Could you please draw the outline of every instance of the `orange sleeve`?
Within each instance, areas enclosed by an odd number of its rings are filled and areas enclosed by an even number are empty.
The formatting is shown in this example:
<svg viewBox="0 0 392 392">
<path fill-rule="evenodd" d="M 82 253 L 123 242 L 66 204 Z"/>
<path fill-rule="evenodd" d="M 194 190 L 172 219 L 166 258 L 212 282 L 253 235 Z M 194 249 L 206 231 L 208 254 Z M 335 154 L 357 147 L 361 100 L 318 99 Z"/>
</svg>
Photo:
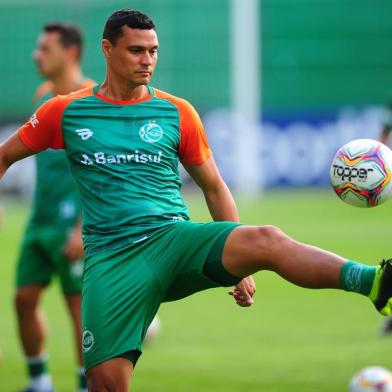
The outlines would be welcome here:
<svg viewBox="0 0 392 392">
<path fill-rule="evenodd" d="M 198 165 L 204 163 L 212 154 L 202 122 L 197 112 L 187 101 L 181 100 L 175 105 L 178 107 L 180 115 L 180 134 L 179 157 L 183 165 Z"/>
<path fill-rule="evenodd" d="M 24 145 L 29 149 L 35 152 L 42 151 L 49 148 L 58 149 L 64 148 L 64 144 L 61 125 L 63 112 L 66 106 L 57 96 L 44 103 L 18 131 L 19 136 Z"/>
<path fill-rule="evenodd" d="M 18 134 L 21 140 L 26 147 L 34 152 L 39 152 L 49 148 L 56 149 L 62 149 L 65 147 L 63 138 L 62 127 L 63 112 L 69 104 L 75 100 L 93 95 L 93 87 L 87 87 L 89 88 L 82 89 L 68 95 L 59 95 L 47 101 L 42 105 L 38 109 L 29 120 L 18 130 Z"/>
</svg>

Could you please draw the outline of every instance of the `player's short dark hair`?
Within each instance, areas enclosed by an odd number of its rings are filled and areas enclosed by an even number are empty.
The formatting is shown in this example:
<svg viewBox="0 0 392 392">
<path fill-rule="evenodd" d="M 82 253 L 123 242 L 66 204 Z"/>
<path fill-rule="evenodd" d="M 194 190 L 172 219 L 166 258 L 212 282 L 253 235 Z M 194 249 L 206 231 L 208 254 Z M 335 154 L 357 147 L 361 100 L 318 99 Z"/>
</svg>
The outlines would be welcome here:
<svg viewBox="0 0 392 392">
<path fill-rule="evenodd" d="M 122 35 L 122 27 L 126 25 L 131 28 L 136 29 L 148 30 L 155 29 L 155 25 L 153 21 L 145 14 L 139 11 L 132 9 L 122 9 L 115 12 L 110 16 L 106 22 L 103 33 L 103 38 L 109 40 L 114 46 L 117 41 Z"/>
<path fill-rule="evenodd" d="M 77 47 L 78 51 L 79 59 L 81 58 L 83 47 L 83 39 L 82 34 L 78 26 L 70 23 L 60 22 L 51 22 L 46 24 L 45 24 L 42 30 L 47 33 L 54 32 L 59 33 L 60 37 L 60 42 L 64 48 L 68 48 L 72 46 Z"/>
</svg>

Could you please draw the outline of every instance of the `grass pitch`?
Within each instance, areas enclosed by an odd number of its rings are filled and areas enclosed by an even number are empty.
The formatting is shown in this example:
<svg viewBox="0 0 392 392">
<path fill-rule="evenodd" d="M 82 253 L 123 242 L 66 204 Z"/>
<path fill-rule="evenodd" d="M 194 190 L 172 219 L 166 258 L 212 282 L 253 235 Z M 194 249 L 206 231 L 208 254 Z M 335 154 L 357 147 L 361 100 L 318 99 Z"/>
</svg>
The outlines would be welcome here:
<svg viewBox="0 0 392 392">
<path fill-rule="evenodd" d="M 392 368 L 391 351 L 392 339 L 379 334 L 381 319 L 367 299 L 358 295 L 331 290 L 307 290 L 292 286 L 270 272 L 262 272 L 256 275 L 257 291 L 254 307 L 244 309 L 237 307 L 225 289 L 217 289 L 199 293 L 179 302 L 162 305 L 160 312 L 162 331 L 158 338 L 147 347 L 136 368 L 132 391 L 209 392 L 263 391 L 268 392 L 346 392 L 349 378 L 362 367 L 376 365 Z M 360 209 L 348 206 L 341 202 L 328 190 L 283 191 L 270 192 L 255 200 L 239 200 L 239 209 L 242 222 L 250 224 L 273 224 L 279 226 L 296 239 L 336 252 L 348 258 L 373 264 L 385 257 L 391 257 L 391 227 L 392 201 L 373 209 Z M 0 391 L 15 392 L 27 383 L 15 327 L 15 319 L 12 306 L 14 264 L 27 212 L 26 204 L 6 203 L 4 226 L 0 234 L 0 344 L 3 354 L 3 362 L 0 366 Z M 49 326 L 48 351 L 50 355 L 50 369 L 58 392 L 73 392 L 76 386 L 74 346 L 64 304 L 59 293 L 58 286 L 55 281 L 45 295 L 44 304 Z M 190 194 L 187 198 L 193 220 L 206 221 L 210 219 L 200 196 Z"/>
</svg>

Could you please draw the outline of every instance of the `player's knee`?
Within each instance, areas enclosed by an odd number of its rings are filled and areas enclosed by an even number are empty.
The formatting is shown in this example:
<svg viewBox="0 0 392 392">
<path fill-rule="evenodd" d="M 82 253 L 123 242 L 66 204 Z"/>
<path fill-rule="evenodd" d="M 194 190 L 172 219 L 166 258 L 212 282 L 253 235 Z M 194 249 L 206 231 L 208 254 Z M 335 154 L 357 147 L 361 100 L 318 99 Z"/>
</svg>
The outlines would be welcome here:
<svg viewBox="0 0 392 392">
<path fill-rule="evenodd" d="M 18 313 L 26 311 L 33 310 L 38 306 L 38 297 L 34 295 L 25 290 L 18 290 L 14 298 L 14 304 L 16 309 Z"/>
<path fill-rule="evenodd" d="M 272 254 L 281 249 L 285 242 L 288 238 L 281 229 L 275 226 L 269 225 L 263 225 L 265 226 L 260 226 L 256 228 L 254 242 L 258 248 L 261 254 Z"/>
<path fill-rule="evenodd" d="M 120 381 L 109 375 L 105 374 L 95 371 L 91 371 L 87 373 L 88 381 L 88 392 L 111 392 L 124 391 L 128 388 L 124 385 L 120 385 Z"/>
</svg>

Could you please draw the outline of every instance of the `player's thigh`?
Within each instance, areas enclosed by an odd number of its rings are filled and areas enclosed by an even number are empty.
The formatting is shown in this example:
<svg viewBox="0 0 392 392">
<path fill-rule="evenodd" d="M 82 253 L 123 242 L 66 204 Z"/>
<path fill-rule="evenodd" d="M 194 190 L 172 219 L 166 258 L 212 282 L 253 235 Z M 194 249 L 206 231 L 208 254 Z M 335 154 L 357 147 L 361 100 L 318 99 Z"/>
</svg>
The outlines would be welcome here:
<svg viewBox="0 0 392 392">
<path fill-rule="evenodd" d="M 64 253 L 64 246 L 66 242 L 70 228 L 65 227 L 57 229 L 53 228 L 47 230 L 43 244 L 47 258 L 51 268 L 58 276 L 63 294 L 66 295 L 81 294 L 82 288 L 83 266 L 83 260 L 78 260 L 70 262 Z"/>
<path fill-rule="evenodd" d="M 146 260 L 155 272 L 165 291 L 165 301 L 177 300 L 202 290 L 222 286 L 229 286 L 238 283 L 238 278 L 231 275 L 223 268 L 221 257 L 225 240 L 228 235 L 238 224 L 231 222 L 217 222 L 204 224 L 192 222 L 180 222 L 175 224 L 151 244 L 146 251 Z M 206 269 L 206 261 L 210 268 Z"/>
<path fill-rule="evenodd" d="M 87 370 L 113 358 L 124 356 L 135 363 L 143 348 L 143 341 L 149 325 L 156 313 L 162 300 L 163 292 L 160 284 L 155 274 L 144 260 L 142 246 L 123 249 L 88 258 L 86 262 L 83 280 L 82 307 L 82 334 L 84 365 Z M 134 355 L 129 359 L 127 353 L 139 353 Z"/>
<path fill-rule="evenodd" d="M 51 278 L 53 274 L 54 269 L 49 257 L 42 245 L 42 236 L 40 234 L 39 230 L 27 230 L 24 236 L 16 266 L 16 284 L 17 288 L 35 285 L 41 285 L 45 286 L 50 283 Z"/>
<path fill-rule="evenodd" d="M 56 263 L 56 271 L 58 275 L 62 291 L 64 295 L 80 295 L 82 291 L 83 269 L 84 264 L 83 260 L 70 261 L 64 256 L 62 248 L 61 248 L 56 258 L 55 265 Z"/>
<path fill-rule="evenodd" d="M 293 242 L 279 228 L 272 226 L 266 225 L 264 226 L 240 226 L 231 232 L 224 245 L 222 262 L 226 270 L 236 276 L 245 277 L 252 274 L 261 269 L 271 269 L 276 259 L 288 251 L 287 245 Z"/>
</svg>

